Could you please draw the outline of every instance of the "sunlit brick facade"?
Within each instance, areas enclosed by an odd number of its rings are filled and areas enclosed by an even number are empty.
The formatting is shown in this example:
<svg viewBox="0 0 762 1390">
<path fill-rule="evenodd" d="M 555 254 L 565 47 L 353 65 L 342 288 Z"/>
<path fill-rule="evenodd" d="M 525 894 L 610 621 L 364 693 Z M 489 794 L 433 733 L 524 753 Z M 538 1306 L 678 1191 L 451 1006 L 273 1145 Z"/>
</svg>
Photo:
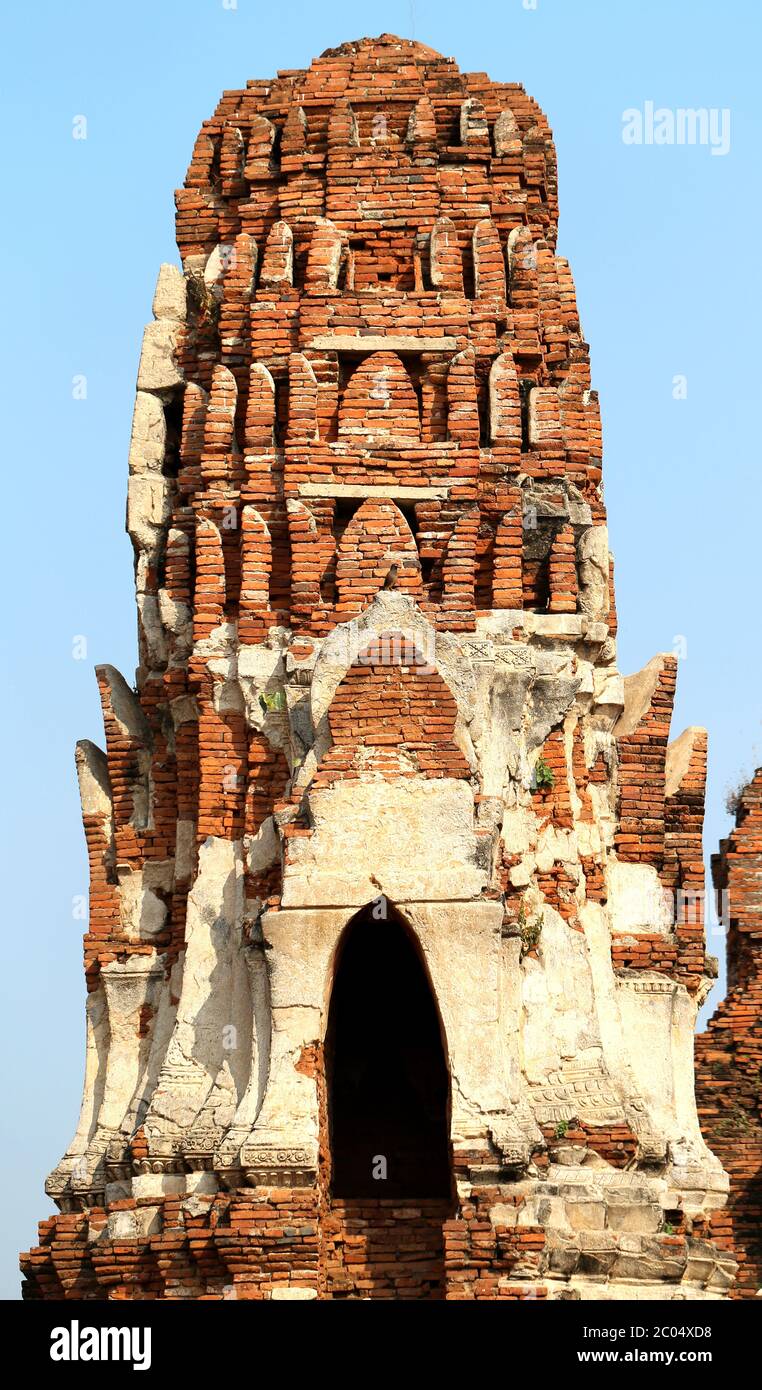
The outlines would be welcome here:
<svg viewBox="0 0 762 1390">
<path fill-rule="evenodd" d="M 695 728 L 668 742 L 677 661 L 662 655 L 625 682 L 617 670 L 614 592 L 603 499 L 601 423 L 569 265 L 557 252 L 557 164 L 547 119 L 520 86 L 466 73 L 424 46 L 387 36 L 344 45 L 298 70 L 227 93 L 199 135 L 176 212 L 181 268 L 163 266 L 142 348 L 129 463 L 128 526 L 135 552 L 140 658 L 134 691 L 111 666 L 98 667 L 106 752 L 85 741 L 76 752 L 91 871 L 90 919 L 85 941 L 89 1041 L 83 1110 L 74 1140 L 47 1183 L 60 1214 L 42 1223 L 39 1246 L 22 1258 L 28 1298 L 711 1298 L 725 1295 L 734 1262 L 707 1239 L 709 1217 L 726 1202 L 727 1176 L 701 1137 L 694 1103 L 692 1044 L 696 1008 L 708 986 L 699 890 L 706 736 Z"/>
</svg>

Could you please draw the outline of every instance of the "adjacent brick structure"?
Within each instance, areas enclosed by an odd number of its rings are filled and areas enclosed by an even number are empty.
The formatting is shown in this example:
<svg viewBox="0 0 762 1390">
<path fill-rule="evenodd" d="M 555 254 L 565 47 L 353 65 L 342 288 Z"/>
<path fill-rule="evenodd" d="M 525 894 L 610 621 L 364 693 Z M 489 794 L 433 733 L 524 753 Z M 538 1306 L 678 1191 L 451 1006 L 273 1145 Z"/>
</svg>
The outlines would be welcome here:
<svg viewBox="0 0 762 1390">
<path fill-rule="evenodd" d="M 714 886 L 721 898 L 719 915 L 727 921 L 727 994 L 696 1041 L 696 1085 L 699 1114 L 704 1134 L 731 1176 L 730 1198 L 727 1209 L 714 1218 L 711 1226 L 716 1238 L 734 1251 L 739 1265 L 734 1297 L 754 1298 L 762 1287 L 762 1117 L 760 1110 L 762 1071 L 762 767 L 738 797 L 735 827 L 712 860 Z"/>
</svg>

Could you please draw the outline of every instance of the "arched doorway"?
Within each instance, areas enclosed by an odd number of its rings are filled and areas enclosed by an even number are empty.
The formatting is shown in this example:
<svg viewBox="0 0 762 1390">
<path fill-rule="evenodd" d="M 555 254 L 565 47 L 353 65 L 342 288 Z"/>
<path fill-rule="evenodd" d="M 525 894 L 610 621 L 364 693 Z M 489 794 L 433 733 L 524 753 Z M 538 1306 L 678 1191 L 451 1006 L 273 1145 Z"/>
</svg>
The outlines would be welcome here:
<svg viewBox="0 0 762 1390">
<path fill-rule="evenodd" d="M 331 1195 L 338 1198 L 417 1199 L 448 1199 L 452 1188 L 449 1135 L 449 1077 L 438 1011 L 418 946 L 400 915 L 383 900 L 360 911 L 349 923 L 340 944 L 329 1011 L 325 1056 L 331 1157 Z"/>
</svg>

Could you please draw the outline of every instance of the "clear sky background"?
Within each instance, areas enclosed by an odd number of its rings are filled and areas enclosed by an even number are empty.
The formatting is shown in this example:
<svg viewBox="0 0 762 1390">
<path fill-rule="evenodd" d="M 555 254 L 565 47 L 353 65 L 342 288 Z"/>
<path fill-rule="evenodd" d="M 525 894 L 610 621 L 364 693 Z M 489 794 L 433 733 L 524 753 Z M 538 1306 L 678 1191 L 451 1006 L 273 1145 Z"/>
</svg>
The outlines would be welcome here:
<svg viewBox="0 0 762 1390">
<path fill-rule="evenodd" d="M 160 262 L 175 260 L 173 190 L 182 183 L 197 132 L 224 90 L 301 65 L 341 41 L 387 32 L 415 38 L 498 80 L 522 82 L 547 113 L 558 145 L 561 213 L 559 251 L 570 258 L 603 414 L 606 497 L 617 570 L 621 670 L 636 671 L 658 650 L 682 649 L 673 735 L 692 723 L 710 729 L 710 769 L 705 844 L 708 854 L 731 825 L 723 804 L 727 785 L 762 762 L 762 663 L 759 646 L 760 472 L 758 431 L 760 160 L 759 56 L 762 25 L 758 0 L 536 0 L 413 0 L 264 4 L 257 0 L 38 0 L 4 7 L 2 42 L 3 241 L 2 438 L 5 447 L 2 728 L 5 735 L 2 845 L 7 854 L 2 964 L 3 1178 L 1 1297 L 18 1297 L 17 1251 L 35 1243 L 36 1222 L 53 1210 L 41 1187 L 74 1133 L 81 1089 L 84 1035 L 83 924 L 72 916 L 72 900 L 88 890 L 73 754 L 77 737 L 104 742 L 93 665 L 111 661 L 132 681 L 136 659 L 131 547 L 123 529 L 130 425 L 141 336 Z M 706 147 L 626 146 L 622 112 L 650 101 L 658 107 L 730 108 L 731 151 L 718 157 Z M 86 376 L 87 399 L 73 399 L 73 378 Z M 687 398 L 673 398 L 673 378 L 687 377 Z M 72 138 L 78 116 L 87 117 L 87 139 Z M 72 655 L 84 636 L 86 659 Z"/>
</svg>

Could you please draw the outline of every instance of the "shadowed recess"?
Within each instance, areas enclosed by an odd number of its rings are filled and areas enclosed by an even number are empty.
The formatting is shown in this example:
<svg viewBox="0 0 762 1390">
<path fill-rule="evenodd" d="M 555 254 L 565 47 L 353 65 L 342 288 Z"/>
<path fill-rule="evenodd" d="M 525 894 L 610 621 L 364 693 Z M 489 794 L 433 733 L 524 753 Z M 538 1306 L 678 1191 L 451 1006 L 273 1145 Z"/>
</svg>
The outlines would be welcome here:
<svg viewBox="0 0 762 1390">
<path fill-rule="evenodd" d="M 448 1131 L 449 1085 L 438 1014 L 419 952 L 400 916 L 389 909 L 385 920 L 375 920 L 372 907 L 365 907 L 348 925 L 340 950 L 330 1008 L 326 1046 L 333 1195 L 341 1197 L 447 1198 L 451 1189 Z"/>
</svg>

